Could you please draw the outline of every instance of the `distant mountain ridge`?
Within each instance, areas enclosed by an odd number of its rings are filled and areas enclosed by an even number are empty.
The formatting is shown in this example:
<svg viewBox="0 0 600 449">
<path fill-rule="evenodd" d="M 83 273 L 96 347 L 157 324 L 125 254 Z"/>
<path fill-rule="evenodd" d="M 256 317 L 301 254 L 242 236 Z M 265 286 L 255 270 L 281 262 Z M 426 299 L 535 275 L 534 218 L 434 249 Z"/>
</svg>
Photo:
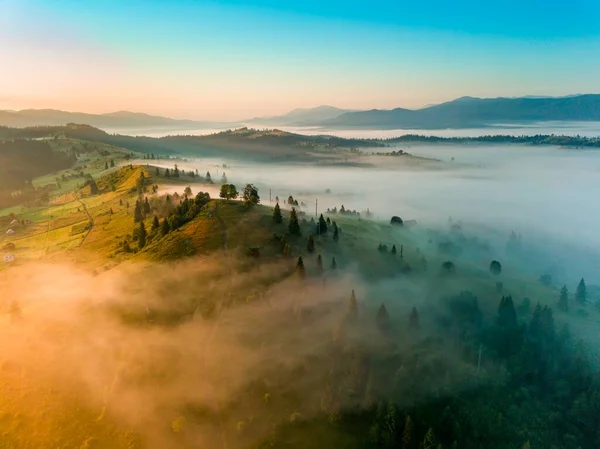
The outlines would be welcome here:
<svg viewBox="0 0 600 449">
<path fill-rule="evenodd" d="M 326 105 L 322 105 L 314 108 L 297 108 L 281 116 L 261 117 L 256 117 L 245 122 L 249 124 L 266 125 L 304 126 L 310 126 L 311 123 L 317 123 L 322 121 L 336 118 L 345 113 L 352 112 L 356 110 L 343 109 Z"/>
<path fill-rule="evenodd" d="M 564 97 L 520 98 L 488 98 L 462 97 L 452 101 L 415 110 L 400 108 L 389 110 L 375 110 L 344 113 L 338 117 L 320 122 L 320 126 L 337 128 L 427 129 L 478 127 L 501 123 L 537 121 L 600 121 L 600 94 L 584 94 Z"/>
</svg>

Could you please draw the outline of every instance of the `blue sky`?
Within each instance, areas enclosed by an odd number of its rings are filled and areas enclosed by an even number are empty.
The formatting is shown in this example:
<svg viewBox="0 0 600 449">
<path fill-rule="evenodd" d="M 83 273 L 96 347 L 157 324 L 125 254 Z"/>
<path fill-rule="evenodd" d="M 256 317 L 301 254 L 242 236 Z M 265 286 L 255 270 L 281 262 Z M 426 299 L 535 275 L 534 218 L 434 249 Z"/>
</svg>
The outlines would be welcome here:
<svg viewBox="0 0 600 449">
<path fill-rule="evenodd" d="M 484 1 L 457 0 L 385 1 L 321 1 L 231 0 L 227 1 L 105 0 L 0 0 L 0 66 L 10 68 L 0 71 L 0 108 L 56 108 L 97 112 L 125 109 L 190 118 L 233 119 L 281 113 L 290 109 L 327 104 L 350 108 L 418 107 L 467 95 L 479 96 L 560 95 L 584 92 L 600 93 L 600 0 L 579 0 L 564 2 L 530 0 Z"/>
</svg>

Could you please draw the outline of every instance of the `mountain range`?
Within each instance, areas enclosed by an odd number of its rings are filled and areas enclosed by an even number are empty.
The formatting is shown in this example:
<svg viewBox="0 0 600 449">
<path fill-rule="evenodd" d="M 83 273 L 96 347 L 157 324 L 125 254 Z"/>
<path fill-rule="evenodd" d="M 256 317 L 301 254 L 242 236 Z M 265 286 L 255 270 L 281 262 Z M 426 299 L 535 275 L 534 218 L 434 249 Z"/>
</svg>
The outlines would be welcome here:
<svg viewBox="0 0 600 449">
<path fill-rule="evenodd" d="M 418 109 L 397 108 L 390 110 L 373 109 L 360 111 L 336 108 L 331 106 L 319 106 L 315 108 L 295 109 L 281 116 L 259 117 L 237 122 L 218 122 L 183 120 L 124 111 L 105 114 L 94 114 L 48 110 L 44 110 L 0 111 L 0 125 L 14 127 L 39 126 L 60 126 L 69 123 L 85 124 L 106 130 L 143 129 L 152 128 L 156 129 L 191 130 L 202 128 L 232 128 L 244 125 L 261 126 L 308 126 L 332 128 L 411 129 L 432 129 L 482 127 L 490 125 L 542 121 L 600 121 L 600 94 L 582 94 L 562 97 L 483 98 L 463 97 L 447 102 Z"/>
</svg>

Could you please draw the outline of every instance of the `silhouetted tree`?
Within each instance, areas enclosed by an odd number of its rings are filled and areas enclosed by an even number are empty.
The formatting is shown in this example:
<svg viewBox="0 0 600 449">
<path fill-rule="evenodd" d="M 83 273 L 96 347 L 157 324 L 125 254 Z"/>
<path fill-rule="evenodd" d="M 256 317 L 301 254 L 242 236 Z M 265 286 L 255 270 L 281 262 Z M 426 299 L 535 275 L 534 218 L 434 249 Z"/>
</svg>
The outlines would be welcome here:
<svg viewBox="0 0 600 449">
<path fill-rule="evenodd" d="M 206 182 L 210 183 L 211 184 L 213 183 L 211 175 L 209 171 L 207 171 L 206 175 L 205 179 L 206 177 Z"/>
<path fill-rule="evenodd" d="M 392 245 L 391 254 L 395 256 L 397 253 L 396 245 L 394 243 L 393 247 Z"/>
<path fill-rule="evenodd" d="M 332 270 L 336 270 L 337 268 L 337 262 L 335 257 L 333 257 L 332 260 L 331 264 L 331 268 Z"/>
<path fill-rule="evenodd" d="M 333 223 L 334 227 L 333 240 L 336 242 L 338 242 L 339 238 L 339 230 L 337 225 L 334 221 Z"/>
<path fill-rule="evenodd" d="M 304 279 L 306 275 L 305 268 L 302 256 L 299 256 L 297 260 L 296 268 L 296 272 L 297 274 L 300 278 Z"/>
<path fill-rule="evenodd" d="M 260 203 L 260 197 L 258 193 L 258 189 L 252 184 L 246 184 L 246 185 L 243 192 L 243 198 L 244 202 L 248 205 L 255 205 Z"/>
<path fill-rule="evenodd" d="M 153 231 L 155 231 L 159 229 L 160 225 L 159 221 L 157 216 L 155 215 L 152 222 L 151 229 Z"/>
<path fill-rule="evenodd" d="M 142 249 L 146 244 L 147 232 L 144 224 L 142 220 L 139 225 L 138 240 L 138 245 L 139 249 Z"/>
<path fill-rule="evenodd" d="M 319 235 L 326 234 L 327 232 L 327 224 L 324 218 L 323 214 L 321 214 L 319 218 L 319 219 L 317 227 L 317 232 Z"/>
<path fill-rule="evenodd" d="M 149 215 L 151 212 L 151 206 L 150 206 L 148 198 L 146 197 L 144 201 L 143 208 L 143 212 L 145 216 Z"/>
<path fill-rule="evenodd" d="M 105 162 L 105 166 L 104 169 L 107 170 L 108 170 L 109 167 L 108 162 Z"/>
<path fill-rule="evenodd" d="M 180 172 L 177 164 L 174 165 L 173 173 L 173 177 L 178 178 L 180 177 Z"/>
<path fill-rule="evenodd" d="M 171 177 L 169 168 L 166 168 L 165 171 L 165 176 L 166 178 L 170 178 Z"/>
<path fill-rule="evenodd" d="M 184 196 L 187 198 L 191 198 L 193 194 L 190 186 L 186 186 L 186 188 L 184 190 Z"/>
<path fill-rule="evenodd" d="M 453 262 L 451 261 L 447 261 L 442 264 L 442 267 L 445 273 L 454 273 L 455 271 L 455 266 Z"/>
<path fill-rule="evenodd" d="M 380 307 L 377 312 L 376 318 L 376 322 L 378 327 L 381 331 L 388 331 L 390 327 L 390 318 L 387 309 L 383 303 L 382 303 Z"/>
<path fill-rule="evenodd" d="M 403 245 L 401 245 L 400 252 L 400 260 L 403 260 Z"/>
<path fill-rule="evenodd" d="M 228 182 L 227 176 L 226 176 L 225 172 L 222 173 L 221 182 L 223 184 L 227 184 Z"/>
<path fill-rule="evenodd" d="M 569 306 L 568 302 L 569 302 L 568 294 L 568 290 L 566 285 L 564 285 L 561 290 L 560 293 L 558 304 L 558 308 L 564 312 L 568 312 Z"/>
<path fill-rule="evenodd" d="M 134 212 L 134 223 L 138 223 L 142 221 L 143 220 L 143 216 L 142 205 L 140 201 L 136 200 Z"/>
<path fill-rule="evenodd" d="M 292 208 L 290 215 L 288 229 L 289 233 L 293 235 L 300 235 L 300 225 L 299 225 L 297 213 L 295 208 Z"/>
<path fill-rule="evenodd" d="M 321 254 L 318 254 L 317 259 L 317 266 L 319 273 L 322 273 L 323 271 L 323 263 Z"/>
<path fill-rule="evenodd" d="M 160 171 L 158 166 L 157 168 L 156 166 L 155 171 L 156 176 L 160 176 Z"/>
<path fill-rule="evenodd" d="M 119 199 L 119 205 L 122 206 L 123 206 L 123 202 L 122 199 Z"/>
<path fill-rule="evenodd" d="M 437 443 L 432 429 L 430 428 L 426 434 L 420 449 L 437 449 Z"/>
<path fill-rule="evenodd" d="M 311 233 L 311 235 L 308 236 L 307 247 L 307 251 L 311 253 L 314 252 L 315 246 L 314 238 Z"/>
<path fill-rule="evenodd" d="M 110 162 L 110 167 L 113 168 L 115 167 L 115 163 L 113 159 L 111 157 Z"/>
<path fill-rule="evenodd" d="M 418 312 L 415 306 L 414 305 L 409 316 L 409 329 L 414 330 L 418 330 L 420 326 L 419 323 L 419 317 Z"/>
<path fill-rule="evenodd" d="M 167 218 L 165 218 L 162 220 L 161 227 L 161 235 L 163 236 L 167 235 L 170 231 L 171 230 L 169 222 Z"/>
<path fill-rule="evenodd" d="M 579 283 L 577 287 L 575 297 L 576 301 L 582 305 L 585 305 L 587 302 L 587 289 L 586 284 L 583 278 L 582 278 Z"/>
<path fill-rule="evenodd" d="M 358 319 L 358 308 L 357 301 L 354 290 L 352 290 L 347 315 L 347 319 L 349 323 L 356 323 Z"/>
<path fill-rule="evenodd" d="M 498 308 L 498 315 L 497 322 L 498 326 L 503 327 L 517 327 L 517 317 L 516 312 L 512 298 L 510 295 L 502 298 L 500 304 Z"/>
<path fill-rule="evenodd" d="M 283 219 L 280 207 L 278 203 L 277 202 L 273 210 L 273 221 L 278 224 L 282 223 Z"/>
<path fill-rule="evenodd" d="M 235 185 L 231 184 L 223 184 L 220 189 L 220 193 L 219 196 L 224 199 L 228 200 L 232 199 L 236 199 L 239 195 L 239 194 Z"/>
<path fill-rule="evenodd" d="M 403 432 L 402 439 L 402 449 L 417 449 L 416 439 L 415 432 L 415 427 L 411 417 L 407 415 Z"/>
<path fill-rule="evenodd" d="M 492 274 L 497 275 L 501 274 L 502 268 L 500 262 L 496 261 L 498 260 L 494 260 L 490 263 L 490 267 L 489 270 Z"/>
</svg>

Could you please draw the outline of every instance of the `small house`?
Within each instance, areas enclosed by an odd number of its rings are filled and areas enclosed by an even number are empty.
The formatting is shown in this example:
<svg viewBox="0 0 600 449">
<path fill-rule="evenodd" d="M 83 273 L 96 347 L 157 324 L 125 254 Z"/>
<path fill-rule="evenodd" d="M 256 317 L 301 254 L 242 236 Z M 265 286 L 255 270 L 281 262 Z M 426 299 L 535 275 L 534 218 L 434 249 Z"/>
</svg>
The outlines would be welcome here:
<svg viewBox="0 0 600 449">
<path fill-rule="evenodd" d="M 10 263 L 15 262 L 16 259 L 14 255 L 9 253 L 7 254 L 5 254 L 3 260 L 4 258 L 4 263 Z"/>
<path fill-rule="evenodd" d="M 6 235 L 11 236 L 13 236 L 15 233 L 15 231 L 11 229 L 8 229 L 6 233 Z"/>
<path fill-rule="evenodd" d="M 15 220 L 12 220 L 10 224 L 12 227 L 16 227 L 20 224 L 18 220 L 14 219 Z"/>
</svg>

